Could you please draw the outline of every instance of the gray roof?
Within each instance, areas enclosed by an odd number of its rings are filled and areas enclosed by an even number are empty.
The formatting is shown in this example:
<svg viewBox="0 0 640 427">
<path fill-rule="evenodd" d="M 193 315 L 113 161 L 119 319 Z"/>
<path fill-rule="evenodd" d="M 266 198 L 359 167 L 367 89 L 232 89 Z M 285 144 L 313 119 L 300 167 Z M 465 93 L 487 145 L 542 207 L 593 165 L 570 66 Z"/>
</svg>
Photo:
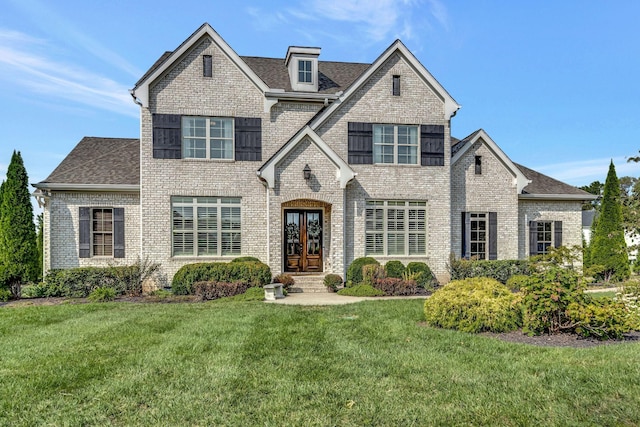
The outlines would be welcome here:
<svg viewBox="0 0 640 427">
<path fill-rule="evenodd" d="M 582 226 L 585 227 L 591 227 L 595 218 L 597 215 L 597 211 L 595 210 L 583 210 L 582 213 Z"/>
<path fill-rule="evenodd" d="M 568 195 L 585 196 L 585 199 L 591 199 L 595 196 L 578 188 L 562 182 L 521 165 L 514 162 L 515 166 L 531 181 L 522 191 L 523 194 L 539 194 L 544 195 L 559 194 Z"/>
<path fill-rule="evenodd" d="M 49 176 L 38 184 L 57 184 L 139 185 L 140 179 L 140 144 L 138 138 L 118 138 L 84 137 Z"/>
</svg>

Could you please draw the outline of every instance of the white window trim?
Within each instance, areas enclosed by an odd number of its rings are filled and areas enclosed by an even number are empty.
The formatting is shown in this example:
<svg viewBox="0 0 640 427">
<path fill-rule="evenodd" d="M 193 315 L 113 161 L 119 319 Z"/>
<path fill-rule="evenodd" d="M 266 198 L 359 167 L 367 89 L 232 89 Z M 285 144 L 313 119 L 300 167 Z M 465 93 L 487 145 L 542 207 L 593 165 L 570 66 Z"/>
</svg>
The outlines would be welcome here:
<svg viewBox="0 0 640 427">
<path fill-rule="evenodd" d="M 297 78 L 298 84 L 313 85 L 313 73 L 314 67 L 313 60 L 309 59 L 302 59 L 302 58 L 297 60 L 297 73 L 298 71 Z M 301 71 L 299 66 L 304 63 L 308 63 L 310 68 L 307 72 L 307 70 Z M 300 73 L 302 72 L 306 76 L 308 73 L 309 81 L 304 81 L 300 79 Z"/>
<path fill-rule="evenodd" d="M 181 141 L 182 159 L 193 161 L 193 160 L 200 161 L 208 160 L 226 162 L 235 161 L 235 122 L 234 118 L 228 117 L 198 116 L 183 116 L 181 120 Z M 230 120 L 231 124 L 231 138 L 223 138 L 231 141 L 232 153 L 231 158 L 211 158 L 211 143 L 210 124 L 211 120 Z M 205 137 L 185 137 L 184 133 L 185 121 L 192 118 L 204 119 L 206 120 L 205 129 Z M 191 139 L 205 139 L 205 152 L 206 156 L 204 158 L 192 157 L 187 156 L 184 139 L 186 138 Z M 214 138 L 218 140 L 222 138 Z"/>
<path fill-rule="evenodd" d="M 373 124 L 373 160 L 375 165 L 388 165 L 411 166 L 420 166 L 420 129 L 418 125 L 392 124 Z M 391 144 L 387 143 L 377 142 L 375 141 L 376 127 L 384 127 L 387 126 L 393 126 L 394 131 L 393 152 L 393 162 L 376 162 L 376 146 L 390 146 Z M 399 126 L 416 129 L 416 144 L 399 144 L 398 130 Z M 416 147 L 416 159 L 415 163 L 398 163 L 399 153 L 399 147 Z"/>
<path fill-rule="evenodd" d="M 426 201 L 422 200 L 367 200 L 365 204 L 365 256 L 393 257 L 410 257 L 423 258 L 427 256 L 427 243 L 428 205 Z M 367 230 L 367 209 L 379 210 L 383 210 L 382 225 L 382 230 Z M 404 210 L 404 230 L 400 231 L 388 230 L 389 220 L 389 210 Z M 390 254 L 388 245 L 389 243 L 389 234 L 404 234 L 404 250 L 402 254 Z M 423 230 L 410 230 L 409 224 L 410 220 L 409 212 L 412 210 L 419 210 L 424 212 L 424 223 Z M 382 233 L 383 239 L 382 245 L 383 249 L 383 253 L 373 252 L 369 252 L 366 243 L 368 235 L 377 235 Z M 424 252 L 410 254 L 410 235 L 424 235 Z M 392 203 L 404 203 L 404 205 L 397 205 Z"/>
<path fill-rule="evenodd" d="M 536 222 L 538 227 L 535 232 L 537 236 L 541 233 L 549 233 L 551 239 L 545 240 L 537 239 L 537 243 L 539 248 L 540 243 L 550 243 L 544 250 L 537 250 L 537 255 L 544 255 L 549 253 L 549 248 L 553 248 L 555 244 L 555 221 L 551 220 L 538 220 Z M 540 231 L 539 227 L 543 224 L 550 224 L 550 231 Z"/>
<path fill-rule="evenodd" d="M 110 207 L 92 207 L 90 210 L 90 256 L 93 258 L 113 258 L 114 256 L 114 209 Z M 94 231 L 94 212 L 99 211 L 105 211 L 107 210 L 111 212 L 111 232 L 98 232 Z M 111 234 L 111 254 L 95 255 L 95 234 L 106 235 Z M 104 246 L 104 243 L 101 245 Z"/>
<path fill-rule="evenodd" d="M 242 213 L 241 198 L 236 197 L 180 196 L 175 196 L 171 198 L 171 256 L 178 258 L 190 257 L 201 258 L 226 257 L 236 257 L 242 254 L 242 244 L 237 252 L 226 254 L 222 254 L 222 237 L 223 233 L 238 233 L 242 242 Z M 198 207 L 215 207 L 217 211 L 217 220 L 216 229 L 207 232 L 216 234 L 217 241 L 216 254 L 198 254 L 198 232 L 204 230 L 198 230 Z M 192 219 L 193 223 L 191 231 L 175 230 L 174 226 L 173 213 L 174 207 L 192 207 Z M 222 227 L 222 218 L 221 211 L 223 207 L 235 207 L 240 208 L 240 230 L 224 230 Z M 192 254 L 175 254 L 174 240 L 174 236 L 178 234 L 192 234 Z M 205 201 L 200 201 L 197 199 L 215 199 L 215 202 Z M 227 200 L 238 200 L 235 202 L 227 202 Z M 190 203 L 183 199 L 191 199 Z"/>
<path fill-rule="evenodd" d="M 489 217 L 488 213 L 484 212 L 469 212 L 469 220 L 471 224 L 474 221 L 483 221 L 485 224 L 485 240 L 473 240 L 471 234 L 473 230 L 470 225 L 470 233 L 468 237 L 469 251 L 469 255 L 470 259 L 474 259 L 473 257 L 481 252 L 476 251 L 475 254 L 472 250 L 472 243 L 484 243 L 484 258 L 475 258 L 481 260 L 489 260 Z M 481 217 L 478 215 L 482 215 Z"/>
</svg>

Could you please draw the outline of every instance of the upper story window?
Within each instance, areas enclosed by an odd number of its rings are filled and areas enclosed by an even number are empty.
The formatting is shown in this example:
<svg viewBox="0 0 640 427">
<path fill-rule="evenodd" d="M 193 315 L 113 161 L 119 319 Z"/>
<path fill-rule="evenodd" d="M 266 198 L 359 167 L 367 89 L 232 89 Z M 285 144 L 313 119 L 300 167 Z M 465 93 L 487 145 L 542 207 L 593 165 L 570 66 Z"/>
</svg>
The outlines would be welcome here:
<svg viewBox="0 0 640 427">
<path fill-rule="evenodd" d="M 385 164 L 418 164 L 418 126 L 396 125 L 373 125 L 373 151 L 374 163 Z"/>
<path fill-rule="evenodd" d="M 234 160 L 234 120 L 230 118 L 204 117 L 190 117 L 186 116 L 182 118 L 182 130 L 183 158 L 216 159 L 223 159 Z"/>
<path fill-rule="evenodd" d="M 312 76 L 312 60 L 298 60 L 298 83 L 313 83 Z"/>
<path fill-rule="evenodd" d="M 212 77 L 212 55 L 203 55 L 203 77 Z"/>
<path fill-rule="evenodd" d="M 482 173 L 482 156 L 475 156 L 475 174 L 477 175 L 481 175 Z"/>
<path fill-rule="evenodd" d="M 400 96 L 400 75 L 393 75 L 392 82 L 392 95 L 395 96 Z"/>
</svg>

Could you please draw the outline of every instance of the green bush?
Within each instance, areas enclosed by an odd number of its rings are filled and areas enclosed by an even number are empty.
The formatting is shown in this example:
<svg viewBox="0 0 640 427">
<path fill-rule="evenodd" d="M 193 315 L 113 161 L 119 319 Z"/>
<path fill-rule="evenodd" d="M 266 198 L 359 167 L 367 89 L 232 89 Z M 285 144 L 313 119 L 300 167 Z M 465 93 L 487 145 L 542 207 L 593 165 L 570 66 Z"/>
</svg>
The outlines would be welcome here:
<svg viewBox="0 0 640 427">
<path fill-rule="evenodd" d="M 112 301 L 116 298 L 116 293 L 113 288 L 103 287 L 98 287 L 91 291 L 88 297 L 92 302 L 103 302 Z"/>
<path fill-rule="evenodd" d="M 258 258 L 249 256 L 243 256 L 245 257 L 240 257 L 236 258 L 231 261 L 232 263 L 239 262 L 261 262 Z"/>
<path fill-rule="evenodd" d="M 486 331 L 497 332 L 504 332 L 518 329 L 521 324 L 521 311 L 518 295 L 514 294 L 504 285 L 494 279 L 488 278 L 468 278 L 468 279 L 453 281 L 438 290 L 424 302 L 424 312 L 428 325 L 474 333 Z"/>
<path fill-rule="evenodd" d="M 370 264 L 362 266 L 362 279 L 361 284 L 367 284 L 373 286 L 374 282 L 379 279 L 383 279 L 386 278 L 386 274 L 384 268 L 377 264 Z"/>
<path fill-rule="evenodd" d="M 592 298 L 587 295 L 587 304 L 581 304 L 576 302 L 570 303 L 567 309 L 567 315 L 575 324 L 575 332 L 580 335 L 586 337 L 594 337 L 600 339 L 607 339 L 612 338 L 619 339 L 623 337 L 623 334 L 633 330 L 637 330 L 640 326 L 640 319 L 637 310 L 631 310 L 625 303 L 615 301 L 609 297 L 597 298 Z"/>
<path fill-rule="evenodd" d="M 388 296 L 408 296 L 417 294 L 418 287 L 415 280 L 405 280 L 400 278 L 390 277 L 377 279 L 373 283 L 373 287 L 381 291 Z"/>
<path fill-rule="evenodd" d="M 263 301 L 265 295 L 263 287 L 251 287 L 244 293 L 230 298 L 231 300 L 236 301 L 244 301 L 242 302 L 251 301 Z"/>
<path fill-rule="evenodd" d="M 245 293 L 250 286 L 245 283 L 240 281 L 231 283 L 227 282 L 221 282 L 201 281 L 193 284 L 193 290 L 195 295 L 203 300 L 212 300 L 226 297 L 230 297 Z"/>
<path fill-rule="evenodd" d="M 515 292 L 519 292 L 522 286 L 526 284 L 529 280 L 529 276 L 525 275 L 517 274 L 512 276 L 507 280 L 506 285 L 511 291 Z"/>
<path fill-rule="evenodd" d="M 418 286 L 429 290 L 433 290 L 437 285 L 437 281 L 431 270 L 427 264 L 423 262 L 411 262 L 407 264 L 406 271 L 407 277 L 406 275 L 405 279 L 412 279 L 416 280 Z"/>
<path fill-rule="evenodd" d="M 451 280 L 460 280 L 475 277 L 486 277 L 495 279 L 504 284 L 505 284 L 512 275 L 527 275 L 531 272 L 528 260 L 472 260 L 458 259 L 451 255 L 448 265 Z"/>
<path fill-rule="evenodd" d="M 338 291 L 338 295 L 347 296 L 369 297 L 384 296 L 384 293 L 370 285 L 366 284 L 362 284 L 358 285 L 355 285 L 351 287 L 346 287 Z"/>
<path fill-rule="evenodd" d="M 157 271 L 160 265 L 146 261 L 139 261 L 132 265 L 128 266 L 92 267 L 83 267 L 67 269 L 56 269 L 48 271 L 43 284 L 33 285 L 30 294 L 35 297 L 67 297 L 78 298 L 87 297 L 95 288 L 110 288 L 114 290 L 116 295 L 141 295 L 143 282 Z"/>
<path fill-rule="evenodd" d="M 337 292 L 338 288 L 343 285 L 343 281 L 341 276 L 336 274 L 327 274 L 324 278 L 323 283 L 327 288 L 328 289 L 333 292 Z"/>
<path fill-rule="evenodd" d="M 8 289 L 6 289 L 0 288 L 0 301 L 3 302 L 9 301 L 12 295 L 12 292 Z"/>
<path fill-rule="evenodd" d="M 220 263 L 200 263 L 188 264 L 179 269 L 174 276 L 172 282 L 172 289 L 174 294 L 179 295 L 189 295 L 193 294 L 193 284 L 200 281 L 213 282 L 225 282 L 230 283 L 240 281 L 251 287 L 261 287 L 271 282 L 271 272 L 268 266 L 260 262 L 248 261 L 244 262 Z"/>
<path fill-rule="evenodd" d="M 363 266 L 372 264 L 379 265 L 379 262 L 373 258 L 369 257 L 362 257 L 354 260 L 350 265 L 347 271 L 347 282 L 353 283 L 353 285 L 357 285 L 363 281 L 363 277 L 362 270 Z"/>
<path fill-rule="evenodd" d="M 386 263 L 384 267 L 385 272 L 387 277 L 392 278 L 402 278 L 406 270 L 406 268 L 402 262 L 395 260 L 391 260 Z"/>
</svg>

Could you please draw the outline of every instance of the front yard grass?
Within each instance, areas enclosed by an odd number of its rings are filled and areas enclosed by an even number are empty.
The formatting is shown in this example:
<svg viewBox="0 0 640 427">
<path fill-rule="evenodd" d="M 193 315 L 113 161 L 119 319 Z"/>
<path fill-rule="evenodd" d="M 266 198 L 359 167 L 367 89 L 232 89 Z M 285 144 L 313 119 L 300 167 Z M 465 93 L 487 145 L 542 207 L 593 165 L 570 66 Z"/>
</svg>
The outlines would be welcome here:
<svg viewBox="0 0 640 427">
<path fill-rule="evenodd" d="M 346 306 L 308 307 L 264 304 L 256 302 L 149 304 L 113 303 L 0 308 L 0 425 L 308 425 L 595 425 L 636 425 L 640 419 L 640 344 L 625 343 L 585 349 L 536 347 L 504 342 L 495 339 L 423 326 L 423 300 L 370 301 Z"/>
</svg>

